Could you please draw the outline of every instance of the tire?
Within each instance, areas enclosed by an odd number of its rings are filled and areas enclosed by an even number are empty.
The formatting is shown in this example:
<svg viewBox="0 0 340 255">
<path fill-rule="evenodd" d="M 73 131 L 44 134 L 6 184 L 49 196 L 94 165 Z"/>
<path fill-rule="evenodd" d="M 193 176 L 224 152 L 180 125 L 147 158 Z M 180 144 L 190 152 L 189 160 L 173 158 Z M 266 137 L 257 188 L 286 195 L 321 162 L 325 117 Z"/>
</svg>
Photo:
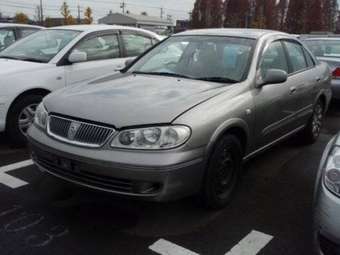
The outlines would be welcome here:
<svg viewBox="0 0 340 255">
<path fill-rule="evenodd" d="M 10 143 L 15 146 L 23 146 L 27 143 L 26 134 L 28 128 L 33 121 L 36 108 L 41 101 L 42 101 L 43 97 L 42 95 L 31 95 L 33 94 L 22 97 L 13 104 L 10 109 L 8 115 L 6 128 L 6 132 L 9 138 Z M 19 118 L 21 121 L 22 125 L 19 125 Z"/>
<path fill-rule="evenodd" d="M 302 131 L 300 135 L 301 135 L 302 141 L 305 144 L 312 144 L 316 142 L 319 136 L 320 135 L 324 117 L 325 110 L 324 109 L 324 105 L 321 100 L 318 100 L 314 107 L 313 114 L 312 116 L 309 120 L 306 126 Z"/>
<path fill-rule="evenodd" d="M 210 157 L 200 197 L 201 201 L 206 208 L 215 210 L 224 208 L 230 201 L 237 186 L 238 181 L 242 166 L 243 150 L 240 141 L 233 135 L 224 135 L 216 145 Z"/>
</svg>

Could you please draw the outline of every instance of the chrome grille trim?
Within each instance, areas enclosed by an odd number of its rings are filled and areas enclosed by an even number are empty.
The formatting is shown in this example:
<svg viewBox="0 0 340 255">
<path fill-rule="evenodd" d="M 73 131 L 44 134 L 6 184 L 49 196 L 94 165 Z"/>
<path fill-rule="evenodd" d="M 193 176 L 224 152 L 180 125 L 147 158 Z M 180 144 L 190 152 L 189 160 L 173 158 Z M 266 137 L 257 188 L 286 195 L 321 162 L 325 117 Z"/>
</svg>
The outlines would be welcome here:
<svg viewBox="0 0 340 255">
<path fill-rule="evenodd" d="M 67 118 L 52 115 L 48 117 L 47 126 L 47 133 L 52 137 L 63 142 L 79 146 L 85 147 L 98 148 L 104 145 L 115 133 L 115 129 L 102 126 L 85 122 Z M 71 133 L 72 126 L 76 128 Z"/>
</svg>

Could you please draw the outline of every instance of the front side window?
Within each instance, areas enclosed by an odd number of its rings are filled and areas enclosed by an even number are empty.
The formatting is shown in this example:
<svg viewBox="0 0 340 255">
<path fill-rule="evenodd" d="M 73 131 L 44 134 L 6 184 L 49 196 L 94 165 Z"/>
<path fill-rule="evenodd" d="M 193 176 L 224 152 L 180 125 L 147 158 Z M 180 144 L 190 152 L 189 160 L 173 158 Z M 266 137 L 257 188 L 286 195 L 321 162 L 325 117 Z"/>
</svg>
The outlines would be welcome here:
<svg viewBox="0 0 340 255">
<path fill-rule="evenodd" d="M 10 29 L 0 29 L 0 51 L 4 50 L 6 48 L 15 42 L 16 39 L 15 36 L 14 30 Z"/>
<path fill-rule="evenodd" d="M 293 42 L 287 42 L 284 42 L 286 46 L 289 59 L 290 59 L 291 67 L 291 69 L 289 73 L 293 73 L 298 72 L 307 68 L 307 65 L 304 53 L 304 51 L 301 45 L 297 43 Z"/>
<path fill-rule="evenodd" d="M 276 41 L 272 43 L 271 43 L 267 49 L 265 51 L 262 57 L 260 68 L 262 77 L 264 77 L 266 73 L 269 69 L 279 69 L 284 71 L 288 73 L 288 65 L 284 50 L 284 49 L 281 42 L 280 41 Z"/>
<path fill-rule="evenodd" d="M 77 51 L 85 52 L 87 55 L 87 61 L 102 60 L 116 58 L 120 58 L 120 51 L 118 37 L 117 35 L 101 35 L 99 36 L 93 37 L 85 40 L 81 42 L 76 46 L 74 50 Z"/>
<path fill-rule="evenodd" d="M 55 30 L 49 29 L 47 30 L 42 30 L 27 37 L 17 42 L 17 43 L 0 53 L 0 58 L 7 58 L 28 61 L 46 63 L 50 61 L 54 57 L 72 41 L 75 37 L 82 32 L 70 30 L 61 30 L 57 29 Z"/>
<path fill-rule="evenodd" d="M 153 44 L 152 39 L 148 37 L 136 34 L 122 34 L 123 44 L 124 42 L 127 57 L 133 57 L 137 56 L 141 54 L 151 47 Z"/>
<path fill-rule="evenodd" d="M 175 36 L 160 44 L 155 48 L 139 60 L 129 71 L 152 74 L 159 74 L 175 76 L 181 76 L 193 79 L 208 80 L 218 82 L 239 82 L 243 80 L 247 77 L 249 66 L 252 59 L 252 54 L 256 41 L 251 39 L 211 36 Z"/>
<path fill-rule="evenodd" d="M 331 40 L 306 40 L 305 43 L 306 45 L 313 54 L 317 57 L 330 57 L 339 58 L 340 56 L 340 40 L 334 40 L 329 39 Z"/>
</svg>

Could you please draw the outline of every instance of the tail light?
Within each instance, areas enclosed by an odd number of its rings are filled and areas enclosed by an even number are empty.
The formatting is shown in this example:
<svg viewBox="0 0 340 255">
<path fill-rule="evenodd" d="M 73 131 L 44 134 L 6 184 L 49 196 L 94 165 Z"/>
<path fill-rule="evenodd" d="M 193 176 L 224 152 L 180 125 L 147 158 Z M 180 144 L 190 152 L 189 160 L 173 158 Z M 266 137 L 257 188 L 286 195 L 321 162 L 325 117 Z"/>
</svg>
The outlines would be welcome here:
<svg viewBox="0 0 340 255">
<path fill-rule="evenodd" d="M 340 79 L 340 69 L 338 66 L 332 73 L 333 79 Z"/>
</svg>

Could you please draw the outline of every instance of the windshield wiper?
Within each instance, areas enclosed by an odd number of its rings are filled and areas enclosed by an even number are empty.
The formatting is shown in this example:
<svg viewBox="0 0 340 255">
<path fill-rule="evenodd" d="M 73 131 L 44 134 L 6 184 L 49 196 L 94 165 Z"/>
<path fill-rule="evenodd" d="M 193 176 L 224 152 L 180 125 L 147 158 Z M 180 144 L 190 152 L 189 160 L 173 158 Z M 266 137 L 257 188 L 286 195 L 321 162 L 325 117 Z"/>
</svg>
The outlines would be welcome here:
<svg viewBox="0 0 340 255">
<path fill-rule="evenodd" d="M 19 60 L 21 60 L 19 58 L 10 56 L 2 55 L 0 55 L 0 58 L 8 59 Z"/>
<path fill-rule="evenodd" d="M 135 74 L 139 74 L 156 75 L 162 76 L 177 77 L 182 78 L 195 79 L 192 77 L 180 74 L 167 72 L 147 72 L 135 71 L 131 73 Z"/>
<path fill-rule="evenodd" d="M 208 81 L 220 83 L 238 83 L 239 81 L 228 78 L 222 77 L 199 77 L 201 78 L 196 78 L 197 80 Z"/>
</svg>

